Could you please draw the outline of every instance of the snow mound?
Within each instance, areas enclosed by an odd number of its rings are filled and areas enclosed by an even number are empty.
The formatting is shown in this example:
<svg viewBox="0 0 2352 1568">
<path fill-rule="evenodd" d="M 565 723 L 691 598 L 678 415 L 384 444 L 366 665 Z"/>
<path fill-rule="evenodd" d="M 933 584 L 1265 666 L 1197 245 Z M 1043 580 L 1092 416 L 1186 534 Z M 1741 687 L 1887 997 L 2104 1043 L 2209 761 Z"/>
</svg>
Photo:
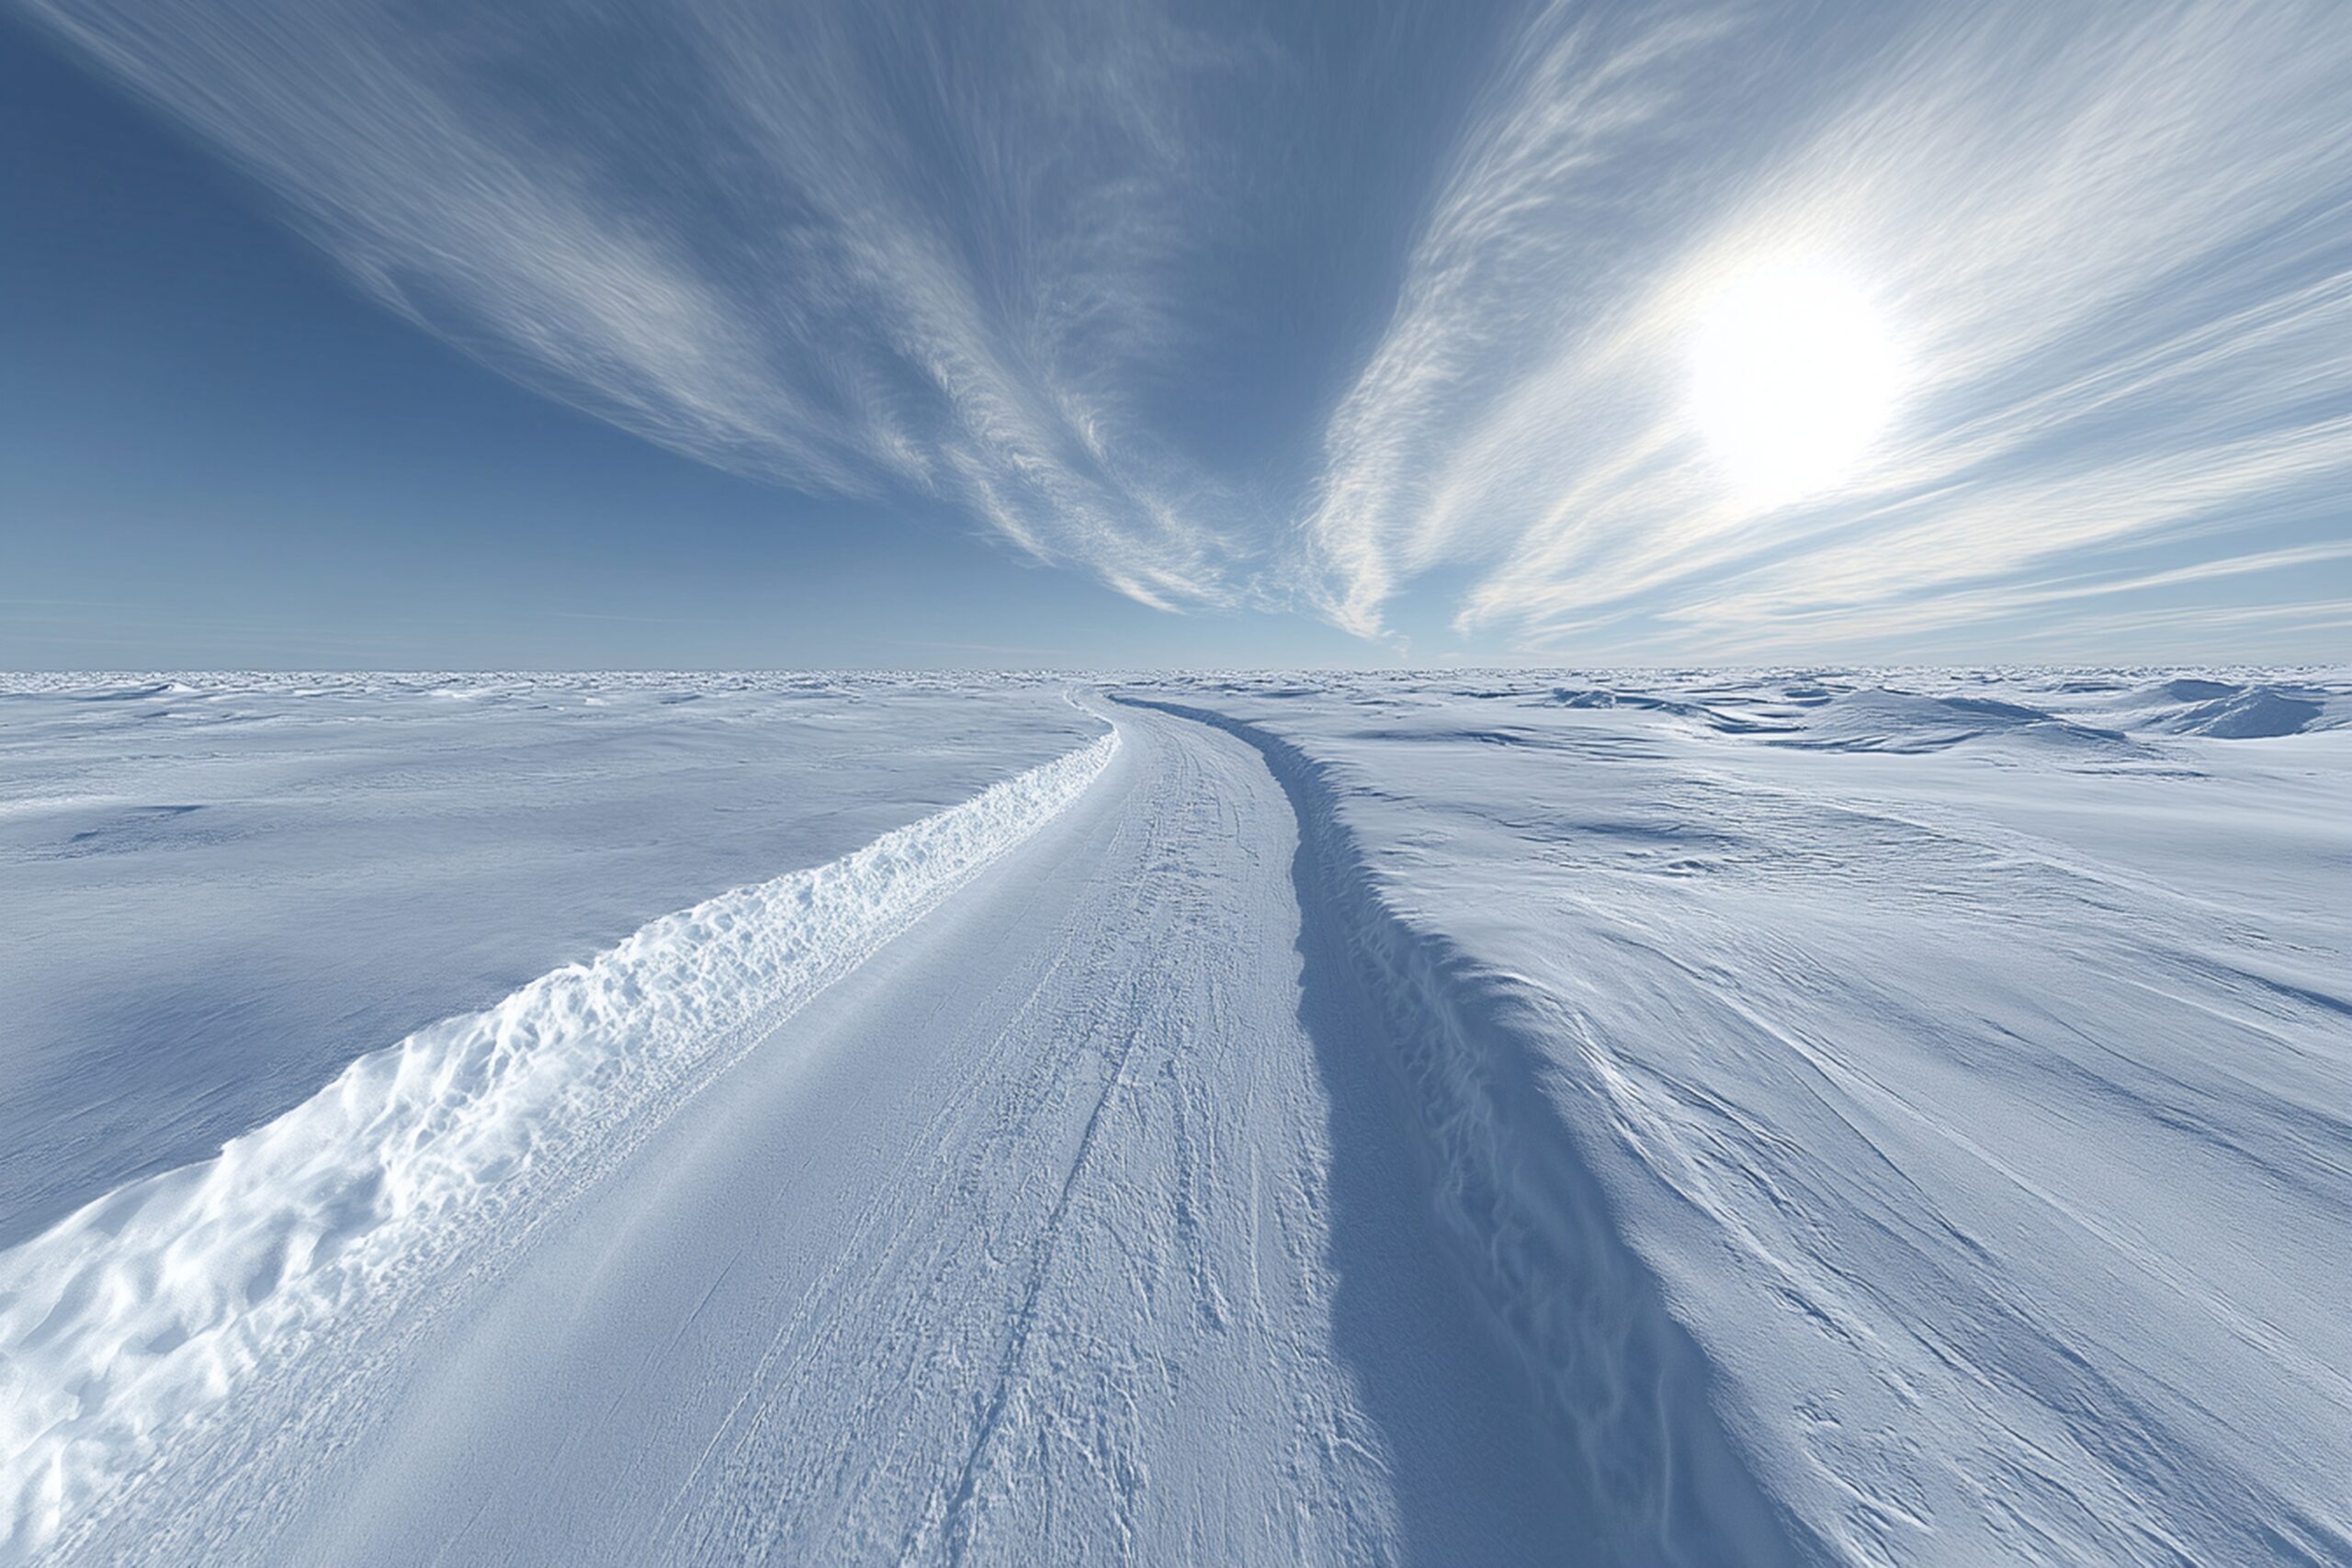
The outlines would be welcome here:
<svg viewBox="0 0 2352 1568">
<path fill-rule="evenodd" d="M 1663 696 L 1634 690 L 1609 687 L 1557 686 L 1552 691 L 1551 701 L 1568 709 L 1601 710 L 1628 709 L 1653 711 L 1690 719 L 1724 733 L 1776 733 L 1791 727 L 1768 717 L 1757 717 L 1699 701 Z"/>
<path fill-rule="evenodd" d="M 2278 739 L 2325 727 L 2326 705 L 2313 697 L 2295 694 L 2270 685 L 2258 684 L 2245 687 L 2226 687 L 2211 698 L 2192 702 L 2153 721 L 2152 726 L 2173 733 L 2221 739 Z M 2215 682 L 2171 682 L 2173 686 Z"/>
<path fill-rule="evenodd" d="M 2205 703 L 2244 695 L 2245 688 L 2235 682 L 2192 677 L 2179 677 L 2161 682 L 2143 694 L 2160 702 L 2179 705 Z"/>
<path fill-rule="evenodd" d="M 2226 739 L 2271 739 L 2301 733 L 2320 720 L 2324 710 L 2318 701 L 2290 696 L 2268 687 L 2258 686 L 2233 697 L 2200 706 L 2184 716 L 2177 732 Z"/>
<path fill-rule="evenodd" d="M 2339 683 L 2328 681 L 2233 680 L 2199 677 L 2177 677 L 2122 687 L 2108 698 L 2105 705 L 2132 729 L 2173 735 L 2232 740 L 2275 739 L 2342 727 L 2352 720 L 2352 696 Z"/>
<path fill-rule="evenodd" d="M 1977 741 L 2000 740 L 2073 751 L 2109 751 L 2127 749 L 2131 743 L 2121 732 L 2083 724 L 2030 705 L 1990 697 L 1918 694 L 1889 686 L 1872 686 L 1835 694 L 1807 711 L 1801 731 L 1776 743 L 1826 750 L 1908 753 L 1938 751 Z"/>
<path fill-rule="evenodd" d="M 597 959 L 548 974 L 484 1012 L 447 1020 L 354 1063 L 309 1101 L 226 1145 L 215 1158 L 129 1184 L 0 1256 L 0 1562 L 22 1562 L 68 1533 L 151 1453 L 262 1379 L 331 1318 L 390 1322 L 441 1264 L 484 1269 L 552 1202 L 594 1179 L 782 1021 L 1069 804 L 1105 769 L 1118 744 L 1115 732 L 830 863 L 732 891 L 652 922 Z"/>
</svg>

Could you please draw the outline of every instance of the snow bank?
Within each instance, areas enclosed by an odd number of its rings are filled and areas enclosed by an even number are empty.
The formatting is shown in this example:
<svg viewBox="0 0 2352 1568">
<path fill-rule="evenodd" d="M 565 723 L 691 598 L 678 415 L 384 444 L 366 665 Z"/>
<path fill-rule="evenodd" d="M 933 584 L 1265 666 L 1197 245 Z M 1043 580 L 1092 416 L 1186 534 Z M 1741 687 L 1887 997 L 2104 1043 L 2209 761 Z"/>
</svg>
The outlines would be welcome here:
<svg viewBox="0 0 2352 1568">
<path fill-rule="evenodd" d="M 1106 767 L 1118 743 L 1115 733 L 825 865 L 734 891 L 652 922 L 596 960 L 548 974 L 486 1011 L 446 1021 L 356 1062 L 305 1104 L 225 1145 L 216 1158 L 130 1184 L 0 1256 L 0 1561 L 21 1561 L 68 1531 L 148 1454 L 274 1371 L 325 1324 L 354 1317 L 388 1323 L 444 1265 L 487 1269 L 551 1201 L 592 1180 L 770 1030 L 1069 804 Z"/>
<path fill-rule="evenodd" d="M 2130 754 L 2132 744 L 2122 733 L 2064 718 L 2036 705 L 2002 698 L 1965 694 L 1924 694 L 1889 686 L 1873 686 L 1833 694 L 1816 703 L 1794 733 L 1780 739 L 1778 743 L 1835 750 L 1928 752 L 1984 740 L 2098 753 Z"/>
</svg>

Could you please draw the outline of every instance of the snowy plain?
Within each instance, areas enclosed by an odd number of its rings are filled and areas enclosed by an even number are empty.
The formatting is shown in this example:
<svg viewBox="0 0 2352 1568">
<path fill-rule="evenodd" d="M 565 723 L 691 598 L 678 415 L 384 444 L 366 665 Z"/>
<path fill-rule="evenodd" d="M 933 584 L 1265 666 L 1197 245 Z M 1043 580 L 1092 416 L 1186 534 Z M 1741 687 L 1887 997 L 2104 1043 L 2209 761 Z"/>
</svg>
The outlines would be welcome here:
<svg viewBox="0 0 2352 1568">
<path fill-rule="evenodd" d="M 348 1061 L 442 1017 L 486 1007 L 562 963 L 593 956 L 649 920 L 733 886 L 830 860 L 1091 739 L 1102 728 L 1062 699 L 1065 683 L 995 682 L 986 690 L 925 676 L 0 676 L 0 991 L 9 1010 L 0 1065 L 0 1247 L 136 1176 L 184 1164 L 306 1099 Z"/>
<path fill-rule="evenodd" d="M 13 1016 L 0 1045 L 0 1561 L 309 1563 L 733 1562 L 2352 1562 L 2352 681 L 2344 671 L 1778 671 L 947 679 L 735 677 L 24 679 L 0 696 L 0 987 Z"/>
</svg>

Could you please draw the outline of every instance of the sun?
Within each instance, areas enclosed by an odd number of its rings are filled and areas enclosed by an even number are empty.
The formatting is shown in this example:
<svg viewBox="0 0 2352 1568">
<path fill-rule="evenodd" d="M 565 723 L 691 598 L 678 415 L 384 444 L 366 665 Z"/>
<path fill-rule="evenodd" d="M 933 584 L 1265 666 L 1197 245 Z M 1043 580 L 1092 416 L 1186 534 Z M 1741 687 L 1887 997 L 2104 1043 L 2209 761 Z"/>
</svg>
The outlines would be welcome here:
<svg viewBox="0 0 2352 1568">
<path fill-rule="evenodd" d="M 1692 414 L 1732 484 L 1750 504 L 1781 505 L 1831 489 L 1852 472 L 1892 418 L 1901 379 L 1899 357 L 1883 318 L 1869 295 L 1834 266 L 1809 261 L 1781 261 L 1753 268 L 1730 280 L 1700 310 L 1693 335 Z"/>
</svg>

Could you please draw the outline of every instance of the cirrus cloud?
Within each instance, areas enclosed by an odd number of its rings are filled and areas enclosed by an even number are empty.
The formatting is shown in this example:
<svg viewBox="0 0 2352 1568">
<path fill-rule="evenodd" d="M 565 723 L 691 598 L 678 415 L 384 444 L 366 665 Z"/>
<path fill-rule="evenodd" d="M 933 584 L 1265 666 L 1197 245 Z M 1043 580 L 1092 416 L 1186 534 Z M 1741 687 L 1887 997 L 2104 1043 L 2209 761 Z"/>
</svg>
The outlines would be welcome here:
<svg viewBox="0 0 2352 1568">
<path fill-rule="evenodd" d="M 1893 7 L 1723 0 L 1672 6 L 1542 0 L 1505 12 L 1475 85 L 1419 61 L 1387 6 L 1302 0 L 1289 28 L 1214 6 L 1019 0 L 968 6 L 532 0 L 490 8 L 414 0 L 22 0 L 51 29 L 261 176 L 330 254 L 382 301 L 520 380 L 702 462 L 810 491 L 944 502 L 1011 546 L 1161 608 L 1295 604 L 1363 637 L 1392 637 L 1408 601 L 1472 647 L 1668 657 L 1910 646 L 1926 630 L 2001 645 L 2097 581 L 2123 596 L 2262 578 L 2291 600 L 2296 553 L 2342 536 L 2352 455 L 2352 13 L 2332 0 L 2146 0 Z M 1768 504 L 1718 471 L 1690 413 L 1693 329 L 1729 281 L 1785 261 L 1851 278 L 1892 325 L 1905 374 L 1893 417 L 1860 463 L 1819 494 Z M 1335 166 L 1399 105 L 1443 155 L 1399 257 L 1358 246 L 1401 186 Z M 1204 413 L 1280 359 L 1288 302 L 1320 268 L 1369 336 L 1283 376 L 1277 406 Z M 1265 427 L 1245 461 L 1210 434 L 1222 418 Z M 1310 55 L 1352 28 L 1351 70 L 1327 80 Z"/>
<path fill-rule="evenodd" d="M 1412 258 L 1395 318 L 1324 434 L 1327 467 L 1306 521 L 1319 603 L 1332 620 L 1370 635 L 1401 584 L 1440 564 L 1473 569 L 1454 626 L 1539 646 L 1577 643 L 1725 655 L 1885 635 L 1905 617 L 1984 619 L 2031 602 L 2034 573 L 2091 553 L 2233 531 L 2341 526 L 2352 434 L 2352 172 L 2324 150 L 2352 133 L 2352 16 L 2328 5 L 1920 7 L 1890 37 L 1861 36 L 1860 15 L 1808 32 L 1790 11 L 1630 12 L 1603 27 L 1590 6 L 1545 6 L 1475 120 Z M 1888 436 L 1835 491 L 1798 505 L 1756 506 L 1713 469 L 1689 413 L 1689 340 L 1713 293 L 1745 267 L 1804 257 L 1865 281 L 1895 325 L 1911 381 Z"/>
</svg>

